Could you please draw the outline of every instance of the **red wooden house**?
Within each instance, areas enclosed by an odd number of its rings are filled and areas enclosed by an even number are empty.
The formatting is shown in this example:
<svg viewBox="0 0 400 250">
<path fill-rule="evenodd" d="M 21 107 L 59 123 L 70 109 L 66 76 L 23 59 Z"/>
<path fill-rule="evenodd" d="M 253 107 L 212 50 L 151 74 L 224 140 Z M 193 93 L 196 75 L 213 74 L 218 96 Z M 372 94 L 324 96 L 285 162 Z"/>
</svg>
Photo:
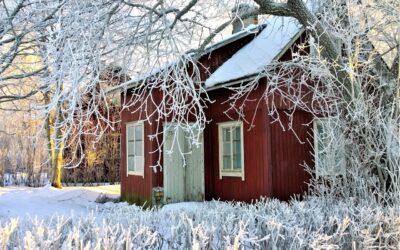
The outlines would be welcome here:
<svg viewBox="0 0 400 250">
<path fill-rule="evenodd" d="M 163 190 L 163 202 L 173 202 L 189 200 L 208 200 L 213 199 L 243 201 L 250 202 L 261 197 L 273 197 L 285 200 L 296 194 L 301 194 L 307 191 L 310 176 L 304 169 L 303 164 L 314 165 L 312 146 L 300 141 L 312 141 L 313 132 L 311 115 L 301 110 L 295 111 L 292 124 L 293 131 L 285 130 L 269 116 L 265 102 L 256 108 L 257 102 L 248 102 L 244 111 L 245 117 L 252 117 L 256 113 L 252 128 L 234 113 L 224 113 L 228 108 L 229 103 L 225 102 L 231 93 L 225 86 L 231 86 L 255 79 L 260 70 L 274 60 L 291 60 L 292 52 L 296 50 L 296 45 L 306 38 L 304 31 L 290 18 L 272 17 L 264 25 L 253 25 L 210 47 L 200 61 L 208 69 L 203 80 L 209 96 L 214 102 L 207 107 L 206 114 L 211 122 L 204 128 L 201 148 L 194 149 L 185 168 L 178 157 L 161 152 L 149 153 L 157 150 L 157 143 L 148 139 L 148 135 L 156 133 L 158 124 L 154 122 L 143 121 L 139 112 L 133 112 L 134 107 L 121 112 L 121 192 L 123 199 L 133 202 L 154 201 L 154 189 Z M 264 88 L 268 83 L 261 77 L 259 87 L 251 93 L 251 99 L 261 99 Z M 163 171 L 154 172 L 150 167 L 156 164 L 162 153 Z M 289 107 L 282 104 L 277 104 L 279 114 L 285 113 Z M 164 132 L 165 145 L 168 145 L 168 131 Z M 159 101 L 163 96 L 157 96 Z M 155 107 L 148 107 L 149 111 Z"/>
</svg>

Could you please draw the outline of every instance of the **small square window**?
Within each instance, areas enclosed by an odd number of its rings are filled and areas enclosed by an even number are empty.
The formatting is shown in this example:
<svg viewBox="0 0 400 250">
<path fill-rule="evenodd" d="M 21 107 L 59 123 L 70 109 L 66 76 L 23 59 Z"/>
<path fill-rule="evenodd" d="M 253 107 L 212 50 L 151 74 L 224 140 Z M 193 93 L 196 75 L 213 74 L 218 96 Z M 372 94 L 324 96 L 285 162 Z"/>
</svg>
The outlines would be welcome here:
<svg viewBox="0 0 400 250">
<path fill-rule="evenodd" d="M 219 124 L 219 145 L 220 179 L 222 176 L 241 177 L 244 181 L 244 175 L 243 136 L 243 127 L 242 122 L 227 122 Z"/>
</svg>

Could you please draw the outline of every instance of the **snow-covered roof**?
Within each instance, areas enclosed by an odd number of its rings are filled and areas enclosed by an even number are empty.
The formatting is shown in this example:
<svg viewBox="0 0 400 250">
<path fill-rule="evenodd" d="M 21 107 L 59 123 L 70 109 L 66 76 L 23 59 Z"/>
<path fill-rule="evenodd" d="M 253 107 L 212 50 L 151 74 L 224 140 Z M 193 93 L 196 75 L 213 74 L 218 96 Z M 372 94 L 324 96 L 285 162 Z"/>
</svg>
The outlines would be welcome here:
<svg viewBox="0 0 400 250">
<path fill-rule="evenodd" d="M 251 25 L 242 31 L 235 33 L 216 43 L 206 47 L 204 55 L 237 40 L 251 34 L 256 34 L 255 38 L 237 52 L 229 59 L 222 64 L 205 82 L 205 87 L 209 89 L 221 84 L 241 79 L 255 75 L 267 66 L 271 61 L 279 58 L 293 43 L 299 36 L 303 30 L 297 20 L 291 17 L 284 17 L 272 16 L 262 24 L 258 25 Z M 140 82 L 146 81 L 149 77 L 158 73 L 174 64 L 174 62 L 166 64 L 163 68 L 154 68 L 138 77 L 128 81 L 121 85 L 108 89 L 106 93 L 123 89 L 121 87 L 128 88 Z"/>
<path fill-rule="evenodd" d="M 252 24 L 247 27 L 241 31 L 234 33 L 215 43 L 207 46 L 202 54 L 208 54 L 215 50 L 233 42 L 252 34 L 256 34 L 261 31 L 266 24 L 260 24 L 256 25 Z M 106 93 L 110 93 L 119 90 L 119 91 L 128 88 L 137 84 L 140 82 L 146 81 L 149 77 L 153 76 L 166 69 L 172 66 L 178 62 L 171 62 L 161 67 L 156 68 L 156 67 L 152 68 L 141 74 L 135 78 L 128 81 L 123 84 L 118 86 L 112 87 L 106 90 Z M 191 56 L 191 53 L 187 53 L 186 56 Z"/>
<path fill-rule="evenodd" d="M 302 29 L 298 21 L 290 17 L 279 17 L 273 16 L 266 21 L 266 27 L 249 43 L 242 48 L 229 59 L 222 64 L 205 82 L 206 88 L 210 88 L 216 85 L 253 75 L 261 71 L 272 61 L 279 58 L 301 33 Z"/>
<path fill-rule="evenodd" d="M 237 32 L 232 34 L 213 44 L 207 46 L 202 54 L 206 54 L 226 45 L 237 40 L 238 40 L 251 34 L 256 34 L 261 30 L 262 30 L 265 25 L 265 24 L 251 24 L 239 32 Z"/>
</svg>

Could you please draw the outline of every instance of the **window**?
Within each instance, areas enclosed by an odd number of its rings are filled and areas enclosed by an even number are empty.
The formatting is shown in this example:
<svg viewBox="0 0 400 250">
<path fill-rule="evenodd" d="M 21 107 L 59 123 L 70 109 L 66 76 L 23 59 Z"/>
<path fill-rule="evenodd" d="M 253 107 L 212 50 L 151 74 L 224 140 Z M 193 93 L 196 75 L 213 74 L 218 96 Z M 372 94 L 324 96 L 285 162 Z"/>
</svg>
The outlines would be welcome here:
<svg viewBox="0 0 400 250">
<path fill-rule="evenodd" d="M 340 131 L 337 125 L 331 120 L 326 118 L 314 120 L 314 141 L 315 159 L 316 173 L 317 177 L 328 176 L 335 176 L 340 175 L 345 173 L 344 145 L 344 136 Z"/>
<path fill-rule="evenodd" d="M 224 123 L 219 123 L 219 150 L 220 180 L 224 176 L 234 176 L 241 177 L 244 181 L 244 165 L 243 142 L 243 129 L 242 122 L 228 122 Z"/>
<path fill-rule="evenodd" d="M 137 175 L 144 176 L 144 131 L 142 122 L 138 122 L 134 123 L 130 123 L 126 124 L 126 142 L 127 168 L 127 175 Z"/>
</svg>

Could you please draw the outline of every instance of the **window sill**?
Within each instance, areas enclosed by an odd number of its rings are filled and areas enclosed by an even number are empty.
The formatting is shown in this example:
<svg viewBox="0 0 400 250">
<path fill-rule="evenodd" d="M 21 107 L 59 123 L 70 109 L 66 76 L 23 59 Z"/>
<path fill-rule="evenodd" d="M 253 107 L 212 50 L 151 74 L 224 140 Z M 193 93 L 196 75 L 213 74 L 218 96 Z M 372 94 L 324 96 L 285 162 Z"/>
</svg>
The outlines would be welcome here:
<svg viewBox="0 0 400 250">
<path fill-rule="evenodd" d="M 222 179 L 224 177 L 240 177 L 244 182 L 244 173 L 240 172 L 221 172 L 220 175 L 220 179 Z"/>
<path fill-rule="evenodd" d="M 134 176 L 140 176 L 144 178 L 144 173 L 136 171 L 128 171 L 127 174 L 127 176 L 131 176 L 129 175 Z"/>
<path fill-rule="evenodd" d="M 326 179 L 341 178 L 346 174 L 343 173 L 339 173 L 335 174 L 316 174 L 316 178 L 319 179 Z"/>
</svg>

